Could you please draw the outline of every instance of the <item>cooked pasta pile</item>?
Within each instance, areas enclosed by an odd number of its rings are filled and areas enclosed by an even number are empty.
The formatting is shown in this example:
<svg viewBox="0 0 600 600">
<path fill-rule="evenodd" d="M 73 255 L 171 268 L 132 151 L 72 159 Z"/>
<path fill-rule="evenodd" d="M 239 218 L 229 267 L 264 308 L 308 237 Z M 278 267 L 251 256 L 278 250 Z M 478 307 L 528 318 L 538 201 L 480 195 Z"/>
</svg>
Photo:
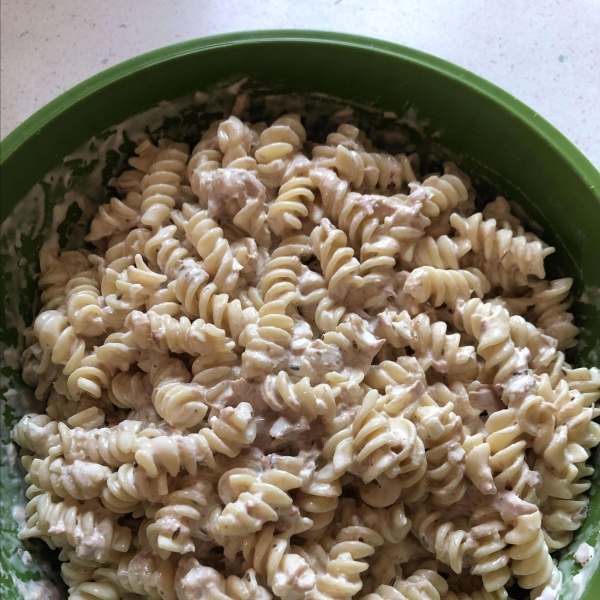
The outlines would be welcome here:
<svg viewBox="0 0 600 600">
<path fill-rule="evenodd" d="M 121 196 L 100 207 L 87 237 L 95 250 L 61 251 L 55 240 L 45 243 L 40 253 L 42 309 L 28 335 L 22 377 L 47 404 L 46 414 L 26 414 L 13 431 L 27 473 L 28 520 L 21 538 L 40 538 L 59 552 L 71 599 L 256 600 L 281 599 L 456 600 L 503 600 L 515 582 L 536 597 L 558 586 L 559 575 L 550 553 L 566 546 L 586 515 L 590 449 L 599 443 L 600 371 L 567 365 L 563 351 L 574 346 L 578 331 L 569 312 L 571 279 L 545 280 L 544 258 L 554 250 L 524 228 L 502 196 L 475 213 L 475 192 L 468 177 L 448 162 L 442 174 L 419 175 L 419 156 L 380 152 L 354 125 L 342 125 L 321 145 L 309 142 L 299 116 L 288 113 L 270 124 L 247 125 L 235 117 L 214 123 L 194 148 L 165 139 L 142 141 L 115 185 Z"/>
</svg>

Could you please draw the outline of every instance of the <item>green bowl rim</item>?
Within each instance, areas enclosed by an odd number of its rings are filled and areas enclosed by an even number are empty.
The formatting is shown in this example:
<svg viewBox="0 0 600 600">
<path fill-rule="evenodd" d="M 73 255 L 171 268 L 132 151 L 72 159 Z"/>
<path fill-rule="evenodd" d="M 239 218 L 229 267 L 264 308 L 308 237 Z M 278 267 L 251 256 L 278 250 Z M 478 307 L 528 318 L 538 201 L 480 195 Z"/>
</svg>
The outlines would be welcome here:
<svg viewBox="0 0 600 600">
<path fill-rule="evenodd" d="M 561 156 L 566 163 L 581 177 L 600 203 L 600 173 L 582 153 L 562 134 L 553 126 L 525 104 L 495 85 L 465 69 L 432 55 L 397 44 L 362 36 L 313 30 L 258 30 L 215 35 L 182 42 L 157 49 L 117 64 L 85 80 L 48 103 L 11 132 L 0 143 L 0 166 L 16 151 L 23 142 L 39 133 L 42 128 L 71 106 L 92 95 L 105 86 L 127 77 L 136 72 L 176 57 L 211 48 L 269 42 L 318 42 L 365 49 L 395 56 L 420 65 L 460 82 L 474 91 L 488 98 L 522 122 L 536 133 Z"/>
</svg>

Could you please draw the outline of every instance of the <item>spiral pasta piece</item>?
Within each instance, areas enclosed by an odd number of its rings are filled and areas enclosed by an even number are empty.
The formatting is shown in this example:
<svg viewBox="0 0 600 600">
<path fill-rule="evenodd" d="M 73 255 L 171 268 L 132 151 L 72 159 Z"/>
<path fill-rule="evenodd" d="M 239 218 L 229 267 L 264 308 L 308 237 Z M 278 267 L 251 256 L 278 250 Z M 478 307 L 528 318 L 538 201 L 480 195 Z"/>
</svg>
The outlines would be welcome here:
<svg viewBox="0 0 600 600">
<path fill-rule="evenodd" d="M 346 245 L 348 240 L 342 231 L 335 228 L 328 219 L 323 219 L 320 225 L 314 229 L 311 238 L 314 253 L 321 263 L 324 275 L 328 285 L 328 289 L 332 297 L 339 301 L 343 300 L 349 290 L 359 288 L 364 285 L 364 281 L 358 274 L 360 264 L 354 257 L 354 251 Z"/>
<path fill-rule="evenodd" d="M 100 292 L 95 273 L 91 271 L 86 271 L 71 279 L 65 288 L 66 294 L 66 300 L 67 316 L 76 334 L 91 337 L 101 335 L 105 330 L 106 326 L 103 319 L 99 300 Z"/>
<path fill-rule="evenodd" d="M 444 514 L 440 511 L 431 512 L 424 507 L 420 507 L 411 515 L 413 524 L 413 531 L 427 550 L 434 553 L 437 559 L 450 566 L 455 573 L 461 573 L 465 555 L 470 554 L 476 546 L 476 542 L 465 529 L 461 529 L 453 521 L 444 521 Z"/>
<path fill-rule="evenodd" d="M 525 460 L 524 450 L 528 443 L 523 438 L 523 431 L 519 423 L 516 409 L 507 409 L 492 413 L 486 423 L 486 430 L 488 434 L 485 444 L 489 447 L 489 466 L 494 476 L 492 494 L 497 489 L 510 489 L 521 498 L 531 502 L 535 497 L 535 489 L 532 483 L 531 471 Z"/>
<path fill-rule="evenodd" d="M 451 402 L 442 407 L 434 406 L 422 406 L 417 409 L 416 415 L 419 420 L 417 430 L 426 448 L 428 488 L 433 497 L 434 503 L 440 506 L 449 506 L 461 500 L 465 493 L 467 487 L 464 477 L 464 459 L 465 453 L 462 447 L 463 435 L 462 419 L 453 412 L 454 406 Z"/>
<path fill-rule="evenodd" d="M 116 568 L 104 568 L 99 570 L 105 578 L 117 584 L 124 590 L 137 594 L 142 594 L 153 600 L 177 600 L 175 589 L 175 581 L 176 567 L 170 560 L 163 560 L 153 554 L 150 548 L 146 548 L 136 554 L 128 553 L 119 560 Z"/>
<path fill-rule="evenodd" d="M 142 191 L 141 222 L 156 231 L 169 217 L 171 211 L 175 206 L 180 197 L 182 176 L 186 169 L 188 153 L 174 148 L 167 148 L 158 152 L 141 184 Z"/>
<path fill-rule="evenodd" d="M 431 300 L 432 304 L 437 307 L 445 303 L 452 304 L 460 300 L 466 302 L 474 294 L 481 299 L 489 290 L 490 286 L 486 278 L 479 270 L 470 268 L 458 271 L 438 269 L 431 267 L 419 267 L 410 273 L 404 285 L 404 292 L 409 294 L 422 303 Z"/>
<path fill-rule="evenodd" d="M 309 213 L 308 206 L 315 202 L 315 196 L 313 191 L 314 185 L 311 178 L 298 176 L 290 179 L 280 187 L 277 198 L 269 208 L 268 213 L 268 222 L 271 229 L 276 235 L 282 235 L 287 230 L 300 230 L 302 227 L 302 219 L 308 217 Z"/>
<path fill-rule="evenodd" d="M 568 500 L 566 499 L 550 498 L 541 506 L 543 531 L 545 540 L 550 552 L 563 548 L 571 542 L 574 536 L 574 532 L 581 527 L 582 527 L 586 516 L 589 502 L 588 497 L 581 495 Z M 591 473 L 585 473 L 586 476 Z"/>
<path fill-rule="evenodd" d="M 27 507 L 29 519 L 25 528 L 20 534 L 20 539 L 28 539 L 34 537 L 50 536 L 60 545 L 67 543 L 78 547 L 79 556 L 102 562 L 109 560 L 117 553 L 127 552 L 131 543 L 132 533 L 128 527 L 117 524 L 117 516 L 105 509 L 95 500 L 89 500 L 82 505 L 70 498 L 57 503 L 53 502 L 51 493 L 46 492 L 30 501 Z"/>
<path fill-rule="evenodd" d="M 533 291 L 531 297 L 532 307 L 528 315 L 535 324 L 546 334 L 556 339 L 558 343 L 557 350 L 564 350 L 575 346 L 579 330 L 573 323 L 573 315 L 568 310 L 573 302 L 570 292 L 573 281 L 570 277 L 551 281 L 542 281 L 532 285 Z"/>
<path fill-rule="evenodd" d="M 275 595 L 283 599 L 300 597 L 314 588 L 315 582 L 315 573 L 301 556 L 291 551 L 289 542 L 286 538 L 276 535 L 272 525 L 265 525 L 261 530 L 243 539 L 242 550 L 245 561 L 245 568 L 253 568 L 257 574 L 265 575 L 268 584 Z"/>
<path fill-rule="evenodd" d="M 202 195 L 207 196 L 208 216 L 212 218 L 218 218 L 222 213 L 226 213 L 232 218 L 233 224 L 251 236 L 259 246 L 271 247 L 271 237 L 267 222 L 266 205 L 266 191 L 264 186 L 255 175 L 243 169 L 230 167 L 216 170 L 211 179 L 209 189 Z"/>
<path fill-rule="evenodd" d="M 136 254 L 133 258 L 125 257 L 108 266 L 102 281 L 101 289 L 106 305 L 103 311 L 107 324 L 116 330 L 121 329 L 129 312 L 142 307 L 150 297 L 156 294 L 166 280 L 166 276 L 156 272 L 147 265 L 140 254 Z M 117 267 L 116 263 L 120 263 L 117 268 L 124 268 L 121 272 L 114 270 L 112 266 Z"/>
<path fill-rule="evenodd" d="M 136 191 L 131 190 L 126 196 L 124 200 L 114 197 L 110 199 L 109 203 L 100 206 L 97 214 L 92 221 L 90 228 L 90 232 L 85 239 L 93 242 L 112 235 L 135 228 L 139 225 L 142 202 L 142 196 Z M 132 184 L 127 184 L 122 175 L 118 180 L 128 187 Z M 141 181 L 135 182 L 139 185 Z"/>
<path fill-rule="evenodd" d="M 258 176 L 268 190 L 279 187 L 287 167 L 294 153 L 300 149 L 306 139 L 306 133 L 297 114 L 286 114 L 275 121 L 260 134 L 259 142 L 256 148 L 255 154 Z"/>
<path fill-rule="evenodd" d="M 114 376 L 108 389 L 108 395 L 111 402 L 116 406 L 122 408 L 128 408 L 139 411 L 151 405 L 152 395 L 152 387 L 149 376 L 142 372 L 130 370 L 118 374 Z"/>
<path fill-rule="evenodd" d="M 331 421 L 335 415 L 335 395 L 331 387 L 327 384 L 320 384 L 316 386 L 311 386 L 309 377 L 305 377 L 294 383 L 290 379 L 289 375 L 284 371 L 280 371 L 276 376 L 270 374 L 262 385 L 263 397 L 271 409 L 280 412 L 287 410 L 304 415 L 311 421 L 322 415 L 327 420 Z"/>
<path fill-rule="evenodd" d="M 450 222 L 459 234 L 459 238 L 470 243 L 472 252 L 482 255 L 487 262 L 496 262 L 510 270 L 515 270 L 524 275 L 534 275 L 542 279 L 545 278 L 544 258 L 554 252 L 554 248 L 550 247 L 543 243 L 533 234 L 515 235 L 511 229 L 497 229 L 495 219 L 484 220 L 481 213 L 477 213 L 466 219 L 457 214 L 451 215 Z"/>
<path fill-rule="evenodd" d="M 517 348 L 528 348 L 530 355 L 529 365 L 537 373 L 544 373 L 548 368 L 558 357 L 557 344 L 555 340 L 544 334 L 532 324 L 526 321 L 523 317 L 517 316 L 511 316 L 509 320 L 511 337 Z"/>
<path fill-rule="evenodd" d="M 224 236 L 223 231 L 205 210 L 198 210 L 187 203 L 183 205 L 180 222 L 188 240 L 192 243 L 204 261 L 203 269 L 213 278 L 213 282 L 222 293 L 231 293 L 236 286 L 242 267 L 234 256 L 227 240 Z"/>
<path fill-rule="evenodd" d="M 371 390 L 365 397 L 352 425 L 353 443 L 355 454 L 351 471 L 362 478 L 365 483 L 371 482 L 381 474 L 385 473 L 392 477 L 398 474 L 401 470 L 400 465 L 405 458 L 412 453 L 414 442 L 414 425 L 402 417 L 389 418 L 376 408 L 381 395 L 375 390 Z"/>
<path fill-rule="evenodd" d="M 295 501 L 300 510 L 302 516 L 311 520 L 313 525 L 298 536 L 308 539 L 318 539 L 323 535 L 335 517 L 342 489 L 339 478 L 339 474 L 331 462 L 320 469 L 316 470 L 310 479 L 302 484 L 301 490 L 297 495 Z"/>
<path fill-rule="evenodd" d="M 132 333 L 140 348 L 147 349 L 154 348 L 161 352 L 187 353 L 193 356 L 197 356 L 213 352 L 224 352 L 233 348 L 234 343 L 226 338 L 224 331 L 214 325 L 197 318 L 193 323 L 186 317 L 176 319 L 167 314 L 160 315 L 152 311 L 145 313 L 138 311 L 133 311 L 128 316 L 125 324 Z"/>
<path fill-rule="evenodd" d="M 40 277 L 38 281 L 38 286 L 41 291 L 41 302 L 44 310 L 52 310 L 63 306 L 66 294 L 66 286 L 71 278 L 78 273 L 83 272 L 89 269 L 89 262 L 86 251 L 61 251 L 57 241 L 46 241 L 40 250 Z"/>
<path fill-rule="evenodd" d="M 285 360 L 285 352 L 292 338 L 291 332 L 295 321 L 286 313 L 298 302 L 297 283 L 301 265 L 297 257 L 285 255 L 273 257 L 266 265 L 262 289 L 265 302 L 259 310 L 257 323 L 248 323 L 239 341 L 246 349 L 242 356 L 241 376 L 248 380 L 263 379 Z"/>
<path fill-rule="evenodd" d="M 223 155 L 223 166 L 232 168 L 231 163 L 237 161 L 248 155 L 255 139 L 255 134 L 251 128 L 235 116 L 231 116 L 226 120 L 221 122 L 218 127 L 217 134 L 217 140 L 219 148 Z"/>
<path fill-rule="evenodd" d="M 64 562 L 61 563 L 61 575 L 67 586 L 72 587 L 80 583 L 91 581 L 98 566 L 97 562 L 93 560 L 85 559 L 78 557 L 75 550 L 69 546 L 65 546 L 61 551 L 59 555 L 59 559 Z"/>
<path fill-rule="evenodd" d="M 579 481 L 580 474 L 579 466 L 589 459 L 590 452 L 580 444 L 571 440 L 567 426 L 561 424 L 553 431 L 551 439 L 543 450 L 543 454 L 535 463 L 535 469 L 540 473 L 541 485 L 543 491 L 552 497 L 570 499 L 588 490 L 589 482 Z"/>
<path fill-rule="evenodd" d="M 180 264 L 176 280 L 169 285 L 169 289 L 173 291 L 177 299 L 182 305 L 188 314 L 198 316 L 203 320 L 222 329 L 237 342 L 246 325 L 258 321 L 258 313 L 254 307 L 243 307 L 242 302 L 236 298 L 230 300 L 229 294 L 217 294 L 218 288 L 214 283 L 208 282 L 210 278 L 199 263 L 189 257 Z"/>
<path fill-rule="evenodd" d="M 113 427 L 105 427 L 89 431 L 78 427 L 72 429 L 63 423 L 58 423 L 58 430 L 65 459 L 70 462 L 77 460 L 92 462 L 111 467 L 118 467 L 125 463 L 132 462 L 134 457 L 133 446 L 138 433 L 141 429 L 141 422 L 125 420 Z"/>
<path fill-rule="evenodd" d="M 125 463 L 107 477 L 106 485 L 101 493 L 102 504 L 111 511 L 118 514 L 126 514 L 137 510 L 142 506 L 142 502 L 161 502 L 163 497 L 169 492 L 169 483 L 166 477 L 156 478 L 149 478 L 143 470 L 138 468 L 132 463 Z"/>
<path fill-rule="evenodd" d="M 223 501 L 227 501 L 226 505 L 218 519 L 218 523 L 221 534 L 225 536 L 242 537 L 260 530 L 266 522 L 278 520 L 277 509 L 292 506 L 292 499 L 286 492 L 301 486 L 302 482 L 298 476 L 280 469 L 272 469 L 259 475 L 250 469 L 238 468 L 227 472 L 222 476 L 219 482 L 219 493 Z M 221 491 L 226 487 L 232 490 L 232 495 Z"/>
<path fill-rule="evenodd" d="M 232 351 L 226 352 L 214 353 L 196 358 L 192 366 L 193 382 L 204 387 L 206 402 L 209 406 L 214 406 L 219 401 L 226 396 L 231 387 L 232 381 L 239 378 L 239 357 Z"/>
<path fill-rule="evenodd" d="M 347 369 L 359 371 L 364 374 L 368 371 L 373 357 L 377 354 L 384 342 L 371 333 L 368 323 L 355 313 L 350 313 L 335 330 L 324 334 L 323 340 L 326 344 L 337 346 L 341 351 L 343 359 Z"/>
<path fill-rule="evenodd" d="M 415 356 L 425 372 L 432 366 L 436 371 L 444 373 L 451 373 L 456 376 L 472 374 L 476 374 L 475 349 L 471 346 L 460 346 L 460 334 L 447 334 L 447 325 L 442 321 L 432 322 L 427 314 L 419 314 L 412 320 L 406 310 L 396 314 L 389 309 L 378 315 L 380 332 L 392 346 L 396 348 L 410 347 L 415 351 Z"/>
<path fill-rule="evenodd" d="M 150 359 L 151 365 L 149 369 L 150 381 L 153 387 L 152 401 L 157 412 L 166 422 L 175 427 L 184 428 L 193 427 L 202 421 L 208 409 L 205 403 L 205 393 L 202 387 L 194 383 L 190 383 L 192 378 L 190 373 L 181 360 L 170 357 L 166 354 L 152 353 Z"/>
<path fill-rule="evenodd" d="M 421 185 L 428 197 L 423 206 L 423 214 L 429 218 L 436 217 L 445 210 L 455 208 L 462 202 L 466 201 L 468 197 L 468 192 L 464 183 L 457 175 L 451 174 L 452 170 L 451 163 L 445 163 L 444 168 L 445 174 L 441 176 L 434 175 L 427 178 Z"/>
<path fill-rule="evenodd" d="M 88 500 L 99 496 L 111 472 L 108 467 L 85 461 L 75 461 L 71 464 L 66 463 L 61 457 L 48 457 L 44 459 L 24 457 L 23 463 L 27 470 L 30 483 L 46 492 L 51 492 L 62 498 L 72 497 L 78 500 Z"/>
<path fill-rule="evenodd" d="M 56 310 L 48 310 L 39 314 L 34 323 L 34 332 L 39 341 L 42 350 L 49 352 L 53 364 L 64 365 L 63 373 L 69 375 L 75 370 L 86 354 L 86 344 L 84 339 L 76 334 L 73 326 L 69 324 L 69 320 L 64 312 Z"/>
<path fill-rule="evenodd" d="M 196 196 L 200 197 L 201 191 L 210 180 L 213 174 L 221 165 L 223 154 L 220 150 L 217 137 L 219 127 L 222 121 L 215 121 L 203 135 L 197 145 L 193 148 L 187 169 L 188 175 L 192 190 Z"/>
<path fill-rule="evenodd" d="M 507 553 L 512 560 L 512 571 L 517 577 L 520 587 L 527 589 L 532 589 L 532 593 L 536 595 L 551 582 L 556 568 L 549 553 L 541 527 L 541 514 L 537 509 L 534 513 L 520 516 L 516 519 L 514 526 L 505 536 L 505 541 L 511 545 Z"/>
<path fill-rule="evenodd" d="M 106 267 L 112 268 L 117 271 L 121 271 L 120 265 L 129 266 L 137 254 L 145 255 L 145 245 L 152 236 L 152 232 L 146 229 L 137 228 L 131 231 L 118 234 L 111 237 L 108 243 L 108 247 L 105 253 L 105 259 Z"/>
<path fill-rule="evenodd" d="M 373 530 L 378 534 L 387 542 L 391 544 L 396 544 L 402 542 L 410 532 L 412 523 L 406 515 L 404 506 L 401 502 L 388 507 L 374 507 L 367 504 L 363 504 L 358 507 L 352 500 L 343 506 L 340 512 L 340 521 L 343 526 L 354 525 L 363 526 Z"/>
<path fill-rule="evenodd" d="M 154 522 L 150 523 L 146 531 L 147 537 L 151 546 L 156 554 L 163 559 L 167 559 L 172 553 L 183 554 L 195 551 L 195 545 L 193 539 L 195 524 L 200 521 L 203 511 L 208 504 L 206 498 L 211 493 L 212 485 L 209 481 L 194 481 L 188 477 L 180 481 L 176 490 L 169 493 L 163 500 L 163 505 L 154 516 Z"/>
<path fill-rule="evenodd" d="M 69 398 L 75 400 L 81 400 L 84 393 L 94 398 L 100 398 L 103 390 L 107 388 L 114 373 L 117 367 L 116 365 L 109 365 L 101 361 L 96 353 L 92 353 L 81 360 L 74 371 L 69 376 L 66 382 L 66 387 L 58 388 Z"/>
<path fill-rule="evenodd" d="M 213 284 L 209 284 L 203 291 L 199 299 L 199 317 L 207 322 L 212 322 L 215 326 L 224 330 L 227 335 L 237 342 L 245 329 L 247 325 L 258 323 L 258 311 L 253 307 L 243 308 L 240 300 L 236 299 L 230 300 L 226 294 L 215 294 L 216 288 Z"/>
<path fill-rule="evenodd" d="M 244 340 L 243 344 L 246 348 L 242 356 L 241 376 L 251 381 L 264 378 L 282 363 L 285 358 L 285 351 L 291 340 L 291 331 L 293 324 L 293 319 L 286 314 L 286 309 L 293 300 L 291 293 L 282 299 L 266 303 L 259 311 L 259 319 L 257 325 L 249 324 L 243 332 Z"/>
<path fill-rule="evenodd" d="M 364 596 L 362 600 L 435 600 L 447 598 L 448 585 L 442 576 L 430 569 L 419 569 L 407 578 L 395 582 L 394 586 L 381 585 L 371 594 Z"/>
<path fill-rule="evenodd" d="M 454 314 L 454 321 L 457 326 L 476 338 L 478 342 L 477 351 L 486 361 L 486 369 L 491 370 L 495 368 L 500 369 L 496 377 L 496 382 L 500 382 L 508 374 L 503 367 L 515 357 L 515 346 L 510 334 L 509 314 L 503 307 L 483 302 L 479 299 L 471 299 L 461 306 Z"/>
<path fill-rule="evenodd" d="M 406 418 L 412 418 L 417 407 L 417 402 L 424 394 L 426 381 L 423 369 L 414 357 L 399 357 L 396 362 L 386 360 L 370 369 L 365 378 L 365 383 L 386 395 L 382 402 L 385 412 L 389 415 L 394 417 L 400 415 Z"/>
<path fill-rule="evenodd" d="M 180 561 L 176 578 L 176 590 L 179 598 L 190 600 L 201 597 L 207 600 L 271 600 L 272 596 L 264 587 L 258 584 L 255 571 L 248 568 L 241 578 L 233 575 L 226 578 L 214 569 L 209 567 L 203 566 L 194 558 L 186 557 Z"/>
<path fill-rule="evenodd" d="M 62 443 L 58 431 L 58 424 L 47 415 L 31 413 L 24 415 L 13 429 L 11 433 L 11 438 L 20 446 L 41 457 L 54 456 L 59 456 L 63 452 Z"/>
<path fill-rule="evenodd" d="M 144 173 L 147 173 L 156 155 L 159 151 L 158 147 L 152 143 L 149 139 L 145 138 L 140 141 L 134 150 L 134 152 L 137 156 L 130 157 L 127 162 L 131 167 Z"/>
<path fill-rule="evenodd" d="M 318 576 L 315 588 L 315 597 L 323 600 L 327 598 L 345 598 L 349 599 L 360 591 L 362 587 L 360 573 L 365 571 L 369 568 L 368 564 L 364 559 L 372 555 L 375 547 L 381 545 L 383 539 L 374 531 L 366 527 L 356 526 L 350 526 L 344 528 L 339 532 L 331 549 L 328 553 L 327 572 Z"/>
<path fill-rule="evenodd" d="M 167 278 L 170 281 L 177 278 L 180 269 L 183 261 L 189 256 L 189 252 L 176 236 L 178 230 L 176 225 L 169 225 L 164 227 L 160 227 L 144 245 L 144 255 L 153 262 L 157 263 L 162 272 Z"/>
<path fill-rule="evenodd" d="M 321 332 L 331 331 L 335 330 L 347 313 L 346 307 L 335 301 L 330 295 L 328 290 L 327 283 L 321 275 L 310 270 L 305 266 L 298 280 L 299 304 L 299 310 L 303 317 L 308 320 L 313 320 Z"/>
<path fill-rule="evenodd" d="M 510 551 L 506 550 L 507 543 L 506 534 L 508 527 L 498 513 L 493 509 L 480 509 L 473 514 L 472 525 L 470 533 L 471 537 L 476 540 L 476 546 L 472 551 L 474 565 L 471 570 L 472 574 L 481 576 L 485 590 L 491 593 L 502 591 L 512 575 L 509 567 Z"/>
<path fill-rule="evenodd" d="M 240 403 L 236 408 L 228 407 L 221 410 L 219 416 L 212 416 L 209 421 L 210 427 L 203 427 L 198 433 L 166 435 L 137 440 L 135 447 L 135 459 L 151 479 L 159 477 L 166 472 L 173 476 L 177 475 L 183 469 L 193 476 L 197 473 L 199 463 L 203 463 L 214 469 L 215 464 L 214 454 L 219 453 L 231 457 L 237 456 L 244 446 L 248 446 L 253 442 L 256 435 L 256 427 L 251 406 L 247 403 Z"/>
<path fill-rule="evenodd" d="M 126 333 L 118 332 L 108 336 L 102 345 L 95 348 L 93 352 L 81 359 L 71 373 L 67 373 L 67 369 L 71 368 L 70 364 L 79 356 L 74 356 L 62 372 L 69 375 L 64 393 L 72 399 L 79 400 L 84 393 L 94 398 L 101 398 L 102 390 L 107 389 L 115 373 L 119 369 L 123 371 L 128 369 L 138 356 L 138 348 L 132 335 Z"/>
<path fill-rule="evenodd" d="M 460 259 L 471 250 L 471 245 L 467 240 L 450 238 L 445 234 L 437 238 L 426 236 L 422 237 L 417 243 L 414 249 L 412 261 L 416 267 L 429 266 L 439 269 L 447 269 L 460 270 Z"/>
<path fill-rule="evenodd" d="M 347 124 L 339 125 L 337 132 L 328 135 L 326 146 L 316 146 L 313 150 L 313 157 L 318 165 L 336 170 L 340 177 L 349 182 L 356 188 L 371 190 L 377 187 L 383 190 L 394 188 L 399 189 L 404 183 L 413 182 L 416 178 L 417 157 L 413 154 L 410 158 L 401 153 L 395 157 L 385 152 L 367 152 L 359 140 L 364 139 L 364 133 L 354 126 Z"/>
</svg>

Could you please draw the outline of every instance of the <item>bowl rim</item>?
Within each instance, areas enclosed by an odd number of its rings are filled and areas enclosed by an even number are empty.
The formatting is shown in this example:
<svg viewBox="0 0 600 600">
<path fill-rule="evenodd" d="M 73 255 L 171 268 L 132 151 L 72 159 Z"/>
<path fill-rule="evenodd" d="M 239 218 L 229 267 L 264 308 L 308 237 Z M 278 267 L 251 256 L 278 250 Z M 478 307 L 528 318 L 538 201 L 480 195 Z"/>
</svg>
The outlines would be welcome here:
<svg viewBox="0 0 600 600">
<path fill-rule="evenodd" d="M 577 173 L 600 204 L 600 173 L 584 154 L 555 127 L 524 103 L 494 84 L 464 68 L 427 53 L 394 43 L 364 36 L 307 29 L 285 30 L 245 31 L 214 35 L 172 44 L 140 55 L 117 64 L 79 83 L 45 105 L 19 125 L 0 142 L 0 166 L 14 154 L 24 142 L 32 137 L 66 110 L 108 85 L 131 76 L 135 72 L 178 57 L 213 48 L 260 43 L 314 42 L 351 47 L 394 56 L 427 68 L 461 83 L 476 93 L 482 95 L 531 129 L 548 145 Z"/>
</svg>

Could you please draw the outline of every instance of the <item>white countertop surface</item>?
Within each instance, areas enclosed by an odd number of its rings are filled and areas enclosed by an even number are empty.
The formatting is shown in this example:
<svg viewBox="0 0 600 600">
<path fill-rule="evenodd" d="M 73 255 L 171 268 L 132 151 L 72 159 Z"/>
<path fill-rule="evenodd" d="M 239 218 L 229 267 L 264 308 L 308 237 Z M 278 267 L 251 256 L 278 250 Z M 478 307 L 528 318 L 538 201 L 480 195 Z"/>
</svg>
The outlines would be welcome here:
<svg viewBox="0 0 600 600">
<path fill-rule="evenodd" d="M 240 0 L 110 0 L 84 2 L 73 0 L 2 0 L 0 33 L 1 67 L 1 133 L 2 137 L 54 97 L 97 72 L 139 54 L 180 41 L 213 34 L 250 29 L 312 28 L 368 35 L 410 46 L 456 63 L 497 84 L 533 108 L 566 135 L 600 169 L 600 0 L 377 0 L 262 0 L 252 3 Z"/>
</svg>

